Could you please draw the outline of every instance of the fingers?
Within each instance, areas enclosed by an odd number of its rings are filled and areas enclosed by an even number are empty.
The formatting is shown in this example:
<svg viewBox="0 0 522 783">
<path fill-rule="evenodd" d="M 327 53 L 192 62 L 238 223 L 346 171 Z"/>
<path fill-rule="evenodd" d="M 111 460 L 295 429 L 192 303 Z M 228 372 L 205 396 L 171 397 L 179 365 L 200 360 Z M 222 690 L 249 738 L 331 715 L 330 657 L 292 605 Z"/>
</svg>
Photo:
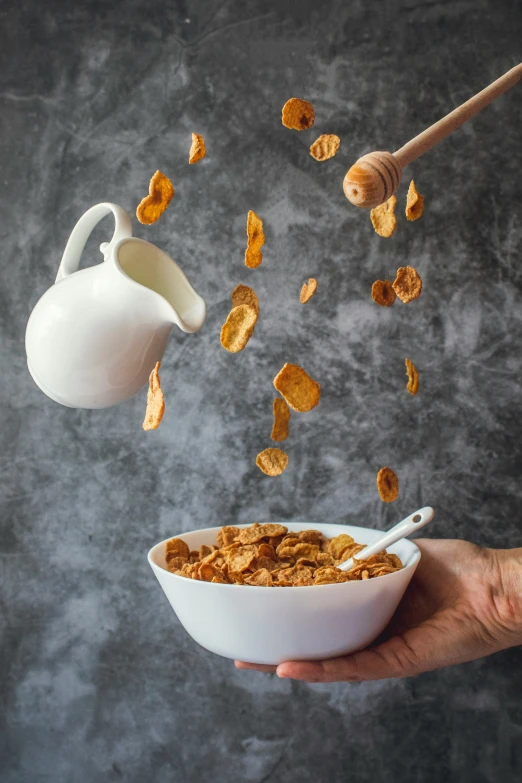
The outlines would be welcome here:
<svg viewBox="0 0 522 783">
<path fill-rule="evenodd" d="M 412 676 L 433 667 L 423 668 L 420 660 L 414 649 L 405 641 L 405 637 L 413 632 L 409 632 L 403 636 L 397 636 L 374 648 L 355 653 L 349 656 L 317 662 L 286 662 L 276 666 L 235 661 L 236 668 L 253 670 L 269 673 L 277 673 L 278 677 L 315 682 L 331 682 L 346 681 L 350 682 Z"/>
<path fill-rule="evenodd" d="M 248 668 L 268 672 L 276 672 L 279 677 L 314 682 L 331 682 L 344 681 L 351 682 L 410 677 L 429 671 L 472 660 L 502 649 L 502 645 L 492 640 L 476 616 L 473 606 L 466 611 L 461 607 L 458 611 L 454 608 L 439 612 L 418 625 L 371 648 L 340 658 L 316 662 L 295 661 L 282 663 L 277 667 L 243 663 L 235 663 L 240 668 Z"/>
<path fill-rule="evenodd" d="M 372 649 L 365 650 L 345 657 L 317 662 L 289 662 L 278 665 L 277 675 L 282 678 L 289 678 L 311 682 L 336 682 L 340 681 L 355 682 L 413 676 L 420 673 L 422 669 L 420 662 L 415 654 L 404 641 L 404 637 L 398 636 Z"/>
<path fill-rule="evenodd" d="M 354 682 L 412 676 L 436 667 L 423 663 L 416 649 L 416 645 L 425 643 L 426 630 L 422 631 L 421 626 L 401 636 L 396 636 L 380 645 L 345 657 L 316 662 L 287 662 L 275 666 L 235 661 L 236 668 L 277 674 L 281 678 L 287 678 L 312 682 L 334 682 L 343 681 Z M 413 640 L 407 641 L 413 634 Z"/>
<path fill-rule="evenodd" d="M 275 673 L 277 669 L 277 666 L 273 665 L 255 664 L 236 660 L 234 662 L 236 669 L 254 670 L 267 673 Z"/>
<path fill-rule="evenodd" d="M 480 638 L 470 620 L 463 616 L 453 616 L 449 613 L 443 613 L 435 620 L 429 620 L 408 631 L 372 648 L 341 658 L 315 662 L 288 662 L 280 665 L 277 669 L 278 676 L 312 682 L 361 681 L 411 677 L 429 671 L 472 660 L 501 648 L 489 648 L 485 638 Z"/>
</svg>

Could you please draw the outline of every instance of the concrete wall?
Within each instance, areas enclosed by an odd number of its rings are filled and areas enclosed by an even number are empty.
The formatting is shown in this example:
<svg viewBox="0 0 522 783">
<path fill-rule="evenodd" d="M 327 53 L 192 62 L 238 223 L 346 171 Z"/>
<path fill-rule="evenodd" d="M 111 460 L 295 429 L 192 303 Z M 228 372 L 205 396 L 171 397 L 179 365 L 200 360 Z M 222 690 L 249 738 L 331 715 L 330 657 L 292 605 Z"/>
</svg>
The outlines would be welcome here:
<svg viewBox="0 0 522 783">
<path fill-rule="evenodd" d="M 199 649 L 180 627 L 145 560 L 148 547 L 171 534 L 209 525 L 260 520 L 343 521 L 384 528 L 421 505 L 433 504 L 438 514 L 429 534 L 501 547 L 520 546 L 522 407 L 521 389 L 522 84 L 408 170 L 399 197 L 399 228 L 390 241 L 374 234 L 367 214 L 348 205 L 340 187 L 346 170 L 359 155 L 373 149 L 394 149 L 521 60 L 522 18 L 519 3 L 480 0 L 364 2 L 140 2 L 1 2 L 1 132 L 0 398 L 2 423 L 0 568 L 1 642 L 0 777 L 3 783 L 132 783 L 401 781 L 405 783 L 493 783 L 519 780 L 522 767 L 521 650 L 407 681 L 311 686 L 235 670 L 230 662 Z M 180 263 L 208 304 L 208 321 L 198 336 L 173 331 L 161 373 L 168 411 L 158 432 L 142 432 L 146 391 L 117 408 L 102 411 L 70 410 L 52 403 L 36 388 L 25 367 L 25 320 L 52 280 L 74 221 L 92 204 L 110 199 L 133 213 L 157 167 L 172 177 L 177 195 L 165 215 L 151 228 L 135 224 L 135 235 L 154 241 Z M 270 444 L 272 379 L 285 361 L 301 363 L 323 385 L 320 407 L 291 421 L 288 470 L 278 479 L 265 478 L 255 466 L 256 453 Z M 237 282 L 254 285 L 262 312 L 250 345 L 235 357 L 220 348 L 219 333 Z M 408 262 L 419 270 L 425 285 L 420 300 L 384 310 L 371 302 L 370 286 Z M 313 131 L 297 134 L 280 126 L 280 107 L 294 94 L 312 99 L 318 116 Z M 265 219 L 266 243 L 262 267 L 253 272 L 243 266 L 246 212 L 252 208 Z M 400 475 L 401 499 L 386 507 L 376 494 L 375 472 L 386 463 Z M 337 133 L 342 140 L 338 157 L 320 165 L 308 155 L 308 146 L 321 132 Z M 426 198 L 425 217 L 407 224 L 402 211 L 410 175 Z M 204 134 L 209 156 L 194 167 L 187 163 L 191 131 Z M 418 365 L 422 388 L 415 399 L 405 392 L 404 357 Z M 98 246 L 113 230 L 108 219 L 90 240 L 84 264 L 99 262 Z M 318 293 L 305 307 L 298 302 L 301 283 L 311 275 L 318 279 Z"/>
</svg>

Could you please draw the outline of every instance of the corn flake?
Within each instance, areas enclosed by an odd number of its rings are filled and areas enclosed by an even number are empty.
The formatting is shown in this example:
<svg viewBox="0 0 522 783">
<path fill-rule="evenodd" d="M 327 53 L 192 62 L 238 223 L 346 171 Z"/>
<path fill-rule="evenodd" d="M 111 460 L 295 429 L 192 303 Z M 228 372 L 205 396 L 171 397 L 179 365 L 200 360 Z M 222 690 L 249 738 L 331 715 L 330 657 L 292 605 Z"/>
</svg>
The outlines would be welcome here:
<svg viewBox="0 0 522 783">
<path fill-rule="evenodd" d="M 287 586 L 294 585 L 311 585 L 314 583 L 313 578 L 313 570 L 309 567 L 296 565 L 289 568 L 278 571 L 276 577 L 278 584 Z"/>
<path fill-rule="evenodd" d="M 237 584 L 241 585 L 245 584 L 245 578 L 241 572 L 237 571 L 229 570 L 226 577 L 231 584 Z"/>
<path fill-rule="evenodd" d="M 326 552 L 320 552 L 317 556 L 316 561 L 319 566 L 335 566 L 335 561 L 333 556 Z"/>
<path fill-rule="evenodd" d="M 406 209 L 405 213 L 408 220 L 412 221 L 416 220 L 422 216 L 424 208 L 424 197 L 417 192 L 413 178 L 410 183 L 407 195 Z"/>
<path fill-rule="evenodd" d="M 220 571 L 213 565 L 209 563 L 200 563 L 199 572 L 198 577 L 200 581 L 212 582 L 214 578 L 220 575 Z"/>
<path fill-rule="evenodd" d="M 319 161 L 325 161 L 335 156 L 340 146 L 340 138 L 334 134 L 323 134 L 310 146 L 310 155 Z"/>
<path fill-rule="evenodd" d="M 294 364 L 286 363 L 285 364 L 273 381 L 274 386 L 285 399 L 289 406 L 297 412 L 305 412 L 309 411 L 319 403 L 320 397 L 320 384 L 312 379 L 300 366 Z"/>
<path fill-rule="evenodd" d="M 206 149 L 204 140 L 203 136 L 192 132 L 192 141 L 190 150 L 189 155 L 189 164 L 193 164 L 205 157 L 206 153 Z"/>
<path fill-rule="evenodd" d="M 253 574 L 245 579 L 246 584 L 257 586 L 262 586 L 267 587 L 272 586 L 273 582 L 272 575 L 270 571 L 265 568 L 261 568 L 256 570 Z"/>
<path fill-rule="evenodd" d="M 231 298 L 233 307 L 236 307 L 240 305 L 248 305 L 254 309 L 257 315 L 259 315 L 259 303 L 258 298 L 254 291 L 251 287 L 242 284 L 238 284 L 232 293 Z"/>
<path fill-rule="evenodd" d="M 422 281 L 416 270 L 413 267 L 407 266 L 398 268 L 396 278 L 393 284 L 393 288 L 396 294 L 403 303 L 408 303 L 416 299 L 420 296 L 422 289 Z"/>
<path fill-rule="evenodd" d="M 285 470 L 288 464 L 288 455 L 279 448 L 268 448 L 258 454 L 256 458 L 256 464 L 262 472 L 269 476 L 278 476 Z"/>
<path fill-rule="evenodd" d="M 280 553 L 282 548 L 287 547 L 292 547 L 302 542 L 297 535 L 294 534 L 284 535 L 279 544 L 276 548 L 276 553 L 278 557 L 281 557 Z"/>
<path fill-rule="evenodd" d="M 136 216 L 141 223 L 149 225 L 157 221 L 161 215 L 167 208 L 174 195 L 174 188 L 170 180 L 158 170 L 153 176 L 150 181 L 149 188 L 149 195 L 142 199 L 136 210 Z"/>
<path fill-rule="evenodd" d="M 277 558 L 276 554 L 275 549 L 270 543 L 260 542 L 258 548 L 258 557 L 267 557 L 275 561 Z"/>
<path fill-rule="evenodd" d="M 279 397 L 273 400 L 273 424 L 271 436 L 271 439 L 276 442 L 280 442 L 286 440 L 289 434 L 290 408 L 284 399 Z"/>
<path fill-rule="evenodd" d="M 257 551 L 255 546 L 252 545 L 248 546 L 239 546 L 235 549 L 227 552 L 226 559 L 229 570 L 236 572 L 242 572 L 248 569 L 255 559 Z"/>
<path fill-rule="evenodd" d="M 295 561 L 302 558 L 316 562 L 317 562 L 316 558 L 320 554 L 320 550 L 317 545 L 300 541 L 293 545 L 280 546 L 277 551 L 278 557 Z"/>
<path fill-rule="evenodd" d="M 275 536 L 287 534 L 287 529 L 285 526 L 275 523 L 265 523 L 267 524 L 256 525 L 249 528 L 245 528 L 241 530 L 238 537 L 238 541 L 243 545 L 256 543 L 260 541 L 264 538 L 269 538 Z M 273 547 L 269 550 L 273 552 Z M 261 546 L 266 546 L 266 544 Z"/>
<path fill-rule="evenodd" d="M 223 566 L 225 562 L 225 558 L 220 550 L 216 550 L 206 557 L 204 558 L 203 562 L 212 564 L 219 568 Z"/>
<path fill-rule="evenodd" d="M 221 548 L 225 547 L 234 543 L 239 535 L 240 531 L 240 528 L 233 526 L 223 526 L 218 533 L 217 540 L 218 546 Z"/>
<path fill-rule="evenodd" d="M 415 395 L 417 394 L 419 387 L 419 377 L 418 372 L 414 364 L 410 360 L 406 358 L 405 360 L 406 370 L 408 377 L 407 390 L 410 394 Z"/>
<path fill-rule="evenodd" d="M 170 556 L 167 553 L 166 559 L 167 567 L 170 572 L 176 572 L 180 571 L 187 562 L 184 558 L 177 556 Z"/>
<path fill-rule="evenodd" d="M 268 557 L 261 556 L 256 558 L 255 565 L 257 569 L 265 569 L 271 571 L 275 570 L 279 567 L 276 561 Z"/>
<path fill-rule="evenodd" d="M 221 344 L 226 350 L 232 353 L 238 352 L 244 349 L 253 333 L 257 318 L 257 314 L 253 307 L 245 304 L 232 308 L 224 325 L 222 326 L 220 338 Z"/>
<path fill-rule="evenodd" d="M 383 502 L 392 502 L 396 500 L 399 494 L 399 485 L 397 475 L 388 467 L 382 467 L 377 474 L 377 486 L 380 497 Z"/>
<path fill-rule="evenodd" d="M 347 547 L 354 545 L 354 538 L 347 534 L 340 534 L 339 536 L 335 537 L 329 541 L 328 547 L 328 551 L 334 559 L 340 559 L 342 551 Z"/>
<path fill-rule="evenodd" d="M 308 530 L 300 531 L 298 535 L 298 539 L 307 543 L 315 544 L 319 547 L 323 541 L 323 535 L 319 531 L 312 529 Z"/>
<path fill-rule="evenodd" d="M 354 543 L 340 550 L 338 560 L 340 562 L 344 562 L 352 557 L 356 556 L 364 547 L 364 545 Z"/>
<path fill-rule="evenodd" d="M 165 406 L 164 395 L 161 389 L 159 376 L 160 362 L 157 362 L 155 367 L 152 372 L 149 379 L 149 387 L 147 395 L 147 405 L 145 417 L 143 424 L 143 429 L 147 431 L 157 429 L 161 423 L 165 410 Z"/>
<path fill-rule="evenodd" d="M 315 293 L 317 289 L 317 282 L 315 278 L 310 278 L 307 283 L 306 281 L 301 288 L 300 295 L 300 303 L 307 303 L 310 299 Z"/>
<path fill-rule="evenodd" d="M 342 583 L 350 580 L 346 572 L 341 571 L 335 567 L 329 566 L 325 566 L 316 570 L 314 576 L 314 583 L 318 585 Z"/>
<path fill-rule="evenodd" d="M 247 224 L 247 248 L 245 252 L 245 265 L 249 268 L 257 268 L 262 262 L 262 255 L 261 248 L 265 242 L 265 237 L 263 229 L 263 222 L 251 209 L 248 213 Z"/>
<path fill-rule="evenodd" d="M 210 555 L 212 554 L 212 552 L 211 548 L 205 545 L 201 545 L 199 549 L 199 560 L 202 561 Z"/>
<path fill-rule="evenodd" d="M 179 556 L 187 560 L 190 555 L 190 551 L 188 546 L 185 541 L 179 538 L 174 538 L 167 541 L 166 546 L 166 554 L 171 554 L 175 556 Z"/>
<path fill-rule="evenodd" d="M 389 565 L 393 567 L 394 568 L 398 568 L 398 569 L 402 568 L 402 563 L 400 559 L 397 554 L 391 553 L 387 553 L 386 556 L 386 560 L 388 561 Z"/>
<path fill-rule="evenodd" d="M 388 280 L 382 281 L 377 279 L 372 286 L 372 299 L 378 304 L 382 306 L 389 307 L 395 302 L 396 296 L 392 282 Z"/>
<path fill-rule="evenodd" d="M 305 130 L 309 128 L 313 125 L 315 118 L 315 112 L 312 104 L 304 99 L 293 97 L 286 102 L 282 110 L 282 123 L 285 127 L 299 131 Z"/>
<path fill-rule="evenodd" d="M 371 210 L 370 215 L 372 224 L 376 233 L 383 237 L 388 238 L 392 236 L 397 226 L 397 221 L 394 212 L 397 200 L 394 194 L 387 201 Z"/>
</svg>

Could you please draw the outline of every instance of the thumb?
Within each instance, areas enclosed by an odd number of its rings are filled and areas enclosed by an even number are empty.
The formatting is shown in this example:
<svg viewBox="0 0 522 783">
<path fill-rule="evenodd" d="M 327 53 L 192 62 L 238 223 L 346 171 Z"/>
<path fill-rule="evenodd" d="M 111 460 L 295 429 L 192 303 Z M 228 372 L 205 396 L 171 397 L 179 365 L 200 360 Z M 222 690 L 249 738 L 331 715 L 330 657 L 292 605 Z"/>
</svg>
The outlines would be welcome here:
<svg viewBox="0 0 522 783">
<path fill-rule="evenodd" d="M 458 645 L 453 633 L 437 629 L 432 621 L 428 620 L 415 628 L 393 637 L 381 644 L 345 657 L 317 662 L 288 662 L 278 665 L 277 672 L 278 677 L 297 679 L 312 682 L 361 681 L 408 677 L 460 662 L 455 659 L 455 650 Z M 479 657 L 481 652 L 476 655 L 468 655 L 460 660 L 469 660 L 473 657 Z"/>
</svg>

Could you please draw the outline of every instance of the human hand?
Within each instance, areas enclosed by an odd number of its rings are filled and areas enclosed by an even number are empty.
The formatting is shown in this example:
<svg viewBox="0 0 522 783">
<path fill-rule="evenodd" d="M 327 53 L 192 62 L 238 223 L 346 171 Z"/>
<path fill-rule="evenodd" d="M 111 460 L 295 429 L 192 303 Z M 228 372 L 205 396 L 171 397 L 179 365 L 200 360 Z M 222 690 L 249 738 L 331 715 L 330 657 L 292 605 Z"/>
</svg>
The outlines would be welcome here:
<svg viewBox="0 0 522 783">
<path fill-rule="evenodd" d="M 357 681 L 407 677 L 440 668 L 476 659 L 522 643 L 522 549 L 510 550 L 483 549 L 465 540 L 416 540 L 422 555 L 418 568 L 390 624 L 374 646 L 347 656 L 318 662 L 285 662 L 276 667 L 235 661 L 236 668 L 278 673 L 279 677 L 316 682 Z"/>
</svg>

